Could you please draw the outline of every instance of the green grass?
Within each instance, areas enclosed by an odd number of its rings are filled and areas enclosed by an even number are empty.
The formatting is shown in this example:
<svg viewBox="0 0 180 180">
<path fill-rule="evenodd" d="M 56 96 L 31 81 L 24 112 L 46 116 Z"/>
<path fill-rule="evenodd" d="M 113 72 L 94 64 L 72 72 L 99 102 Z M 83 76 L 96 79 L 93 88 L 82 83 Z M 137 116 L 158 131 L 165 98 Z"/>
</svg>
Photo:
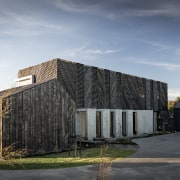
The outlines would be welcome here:
<svg viewBox="0 0 180 180">
<path fill-rule="evenodd" d="M 71 167 L 87 165 L 96 164 L 102 162 L 100 161 L 107 162 L 117 160 L 124 158 L 134 153 L 134 151 L 128 150 L 121 150 L 117 148 L 109 148 L 106 150 L 103 149 L 103 153 L 101 148 L 90 148 L 82 151 L 82 153 L 81 157 L 73 157 L 75 152 L 71 151 L 70 157 L 68 152 L 59 153 L 42 156 L 37 156 L 26 158 L 8 160 L 4 161 L 0 161 L 0 169 L 16 170 L 23 169 L 41 169 L 60 168 Z M 101 156 L 102 153 L 103 155 Z"/>
</svg>

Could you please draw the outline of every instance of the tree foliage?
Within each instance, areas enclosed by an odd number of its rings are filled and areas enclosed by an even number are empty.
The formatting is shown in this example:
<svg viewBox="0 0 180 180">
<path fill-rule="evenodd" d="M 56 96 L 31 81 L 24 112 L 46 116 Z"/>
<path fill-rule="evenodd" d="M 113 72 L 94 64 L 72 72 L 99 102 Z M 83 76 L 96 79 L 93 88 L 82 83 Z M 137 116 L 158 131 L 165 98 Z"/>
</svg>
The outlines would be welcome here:
<svg viewBox="0 0 180 180">
<path fill-rule="evenodd" d="M 173 114 L 173 110 L 175 105 L 179 102 L 180 102 L 180 97 L 178 97 L 173 101 L 168 101 L 168 110 L 170 114 Z"/>
<path fill-rule="evenodd" d="M 9 91 L 6 91 L 0 95 L 0 118 L 7 118 L 9 116 L 10 108 L 11 106 L 10 101 L 8 97 L 9 96 L 12 94 L 12 90 L 7 90 Z"/>
<path fill-rule="evenodd" d="M 8 90 L 3 92 L 1 92 L 0 97 L 0 157 L 2 157 L 2 149 L 3 151 L 2 144 L 2 119 L 4 118 L 8 118 L 9 116 L 11 106 L 10 101 L 8 97 L 12 94 L 12 89 Z"/>
</svg>

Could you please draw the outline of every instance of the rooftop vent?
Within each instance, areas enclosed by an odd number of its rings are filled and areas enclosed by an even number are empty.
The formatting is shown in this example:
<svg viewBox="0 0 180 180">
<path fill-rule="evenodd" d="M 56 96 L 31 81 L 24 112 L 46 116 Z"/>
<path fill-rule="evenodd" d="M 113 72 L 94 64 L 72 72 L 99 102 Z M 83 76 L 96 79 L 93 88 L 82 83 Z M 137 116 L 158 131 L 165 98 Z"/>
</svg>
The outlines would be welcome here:
<svg viewBox="0 0 180 180">
<path fill-rule="evenodd" d="M 23 86 L 27 85 L 32 84 L 35 82 L 35 76 L 34 75 L 30 75 L 28 76 L 22 77 L 15 80 L 16 84 L 16 87 Z"/>
</svg>

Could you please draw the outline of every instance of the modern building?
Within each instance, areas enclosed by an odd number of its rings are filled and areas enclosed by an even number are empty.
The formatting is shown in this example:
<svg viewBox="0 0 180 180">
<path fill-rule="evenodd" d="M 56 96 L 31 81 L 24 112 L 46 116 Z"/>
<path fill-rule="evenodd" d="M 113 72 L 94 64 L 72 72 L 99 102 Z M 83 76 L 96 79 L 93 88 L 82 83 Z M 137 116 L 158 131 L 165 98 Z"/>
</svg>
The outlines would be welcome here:
<svg viewBox="0 0 180 180">
<path fill-rule="evenodd" d="M 9 98 L 11 106 L 11 110 L 8 118 L 2 120 L 2 145 L 6 146 L 17 141 L 17 148 L 25 148 L 32 154 L 47 153 L 66 149 L 73 141 L 74 135 L 79 135 L 89 140 L 102 137 L 107 138 L 115 137 L 116 138 L 133 136 L 146 133 L 151 133 L 162 127 L 163 121 L 166 117 L 167 113 L 167 85 L 166 83 L 134 76 L 127 74 L 85 65 L 78 63 L 56 59 L 34 66 L 23 69 L 18 72 L 18 78 L 16 81 L 18 87 L 14 88 Z"/>
</svg>

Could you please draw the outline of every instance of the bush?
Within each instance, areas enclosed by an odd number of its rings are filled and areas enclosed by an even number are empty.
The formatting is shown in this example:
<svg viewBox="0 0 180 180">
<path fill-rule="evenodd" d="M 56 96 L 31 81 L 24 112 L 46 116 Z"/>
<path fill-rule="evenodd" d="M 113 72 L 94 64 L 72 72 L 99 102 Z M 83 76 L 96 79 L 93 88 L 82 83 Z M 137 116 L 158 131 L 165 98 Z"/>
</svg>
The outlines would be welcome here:
<svg viewBox="0 0 180 180">
<path fill-rule="evenodd" d="M 27 155 L 27 151 L 24 149 L 15 150 L 15 145 L 17 143 L 12 144 L 8 146 L 3 148 L 2 151 L 2 156 L 4 160 L 8 160 L 12 159 L 25 157 Z"/>
</svg>

